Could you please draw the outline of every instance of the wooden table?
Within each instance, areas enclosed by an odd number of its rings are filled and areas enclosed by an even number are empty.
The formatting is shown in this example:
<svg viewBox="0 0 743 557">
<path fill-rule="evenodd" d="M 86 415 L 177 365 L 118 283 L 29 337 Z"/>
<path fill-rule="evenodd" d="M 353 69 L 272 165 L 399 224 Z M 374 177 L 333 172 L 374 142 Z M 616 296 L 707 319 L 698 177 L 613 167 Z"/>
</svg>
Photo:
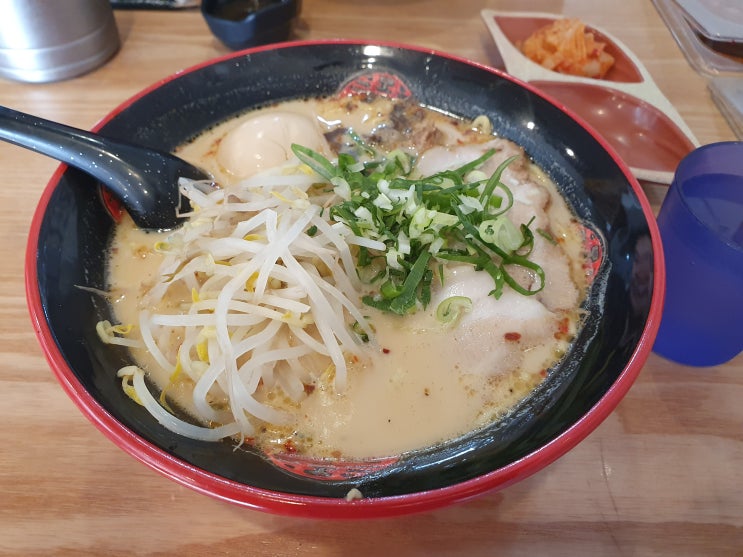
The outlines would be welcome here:
<svg viewBox="0 0 743 557">
<path fill-rule="evenodd" d="M 674 364 L 652 355 L 627 397 L 595 432 L 557 462 L 513 487 L 440 511 L 386 520 L 334 523 L 274 516 L 229 505 L 191 491 L 153 472 L 113 445 L 86 420 L 65 395 L 47 367 L 27 316 L 23 280 L 26 234 L 38 197 L 58 164 L 33 153 L 0 144 L 0 192 L 0 322 L 0 555 L 375 555 L 691 555 L 743 556 L 743 356 L 717 368 L 697 369 Z M 88 129 L 119 103 L 164 76 L 229 51 L 211 35 L 198 10 L 183 11 L 116 11 L 123 48 L 107 65 L 85 76 L 61 83 L 38 85 L 0 81 L 0 100 L 4 105 Z M 494 47 L 479 14 L 481 9 L 525 9 L 521 1 L 421 0 L 305 0 L 296 38 L 345 38 L 400 41 L 440 49 L 488 64 L 494 59 Z M 735 139 L 710 97 L 704 80 L 690 68 L 650 1 L 636 0 L 609 3 L 592 0 L 534 0 L 528 8 L 578 16 L 610 31 L 635 51 L 702 143 Z M 666 188 L 648 185 L 647 193 L 656 209 Z"/>
</svg>

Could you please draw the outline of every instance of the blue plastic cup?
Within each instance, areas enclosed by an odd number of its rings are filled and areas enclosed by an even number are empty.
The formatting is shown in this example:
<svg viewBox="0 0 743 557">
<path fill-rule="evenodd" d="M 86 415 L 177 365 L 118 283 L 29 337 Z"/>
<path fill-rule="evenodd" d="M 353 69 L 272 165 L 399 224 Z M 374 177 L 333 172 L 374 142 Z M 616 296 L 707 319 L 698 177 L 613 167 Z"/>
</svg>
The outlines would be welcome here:
<svg viewBox="0 0 743 557">
<path fill-rule="evenodd" d="M 731 360 L 743 350 L 743 142 L 722 142 L 703 146 L 688 154 L 680 163 L 657 218 L 663 245 L 666 268 L 666 295 L 662 319 L 654 347 L 656 353 L 668 359 L 691 366 L 714 366 Z"/>
</svg>

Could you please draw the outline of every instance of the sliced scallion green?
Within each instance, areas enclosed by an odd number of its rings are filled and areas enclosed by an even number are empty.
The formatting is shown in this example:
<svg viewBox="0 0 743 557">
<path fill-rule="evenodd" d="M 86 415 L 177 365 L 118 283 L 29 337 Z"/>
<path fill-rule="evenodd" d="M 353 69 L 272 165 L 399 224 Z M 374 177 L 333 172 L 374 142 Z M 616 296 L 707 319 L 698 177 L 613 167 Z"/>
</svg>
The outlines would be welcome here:
<svg viewBox="0 0 743 557">
<path fill-rule="evenodd" d="M 450 296 L 439 303 L 435 313 L 436 319 L 440 322 L 448 325 L 456 323 L 462 314 L 471 311 L 473 306 L 472 301 L 469 297 L 461 296 Z"/>
<path fill-rule="evenodd" d="M 494 286 L 490 294 L 499 298 L 506 284 L 523 295 L 532 295 L 544 287 L 544 273 L 539 265 L 528 259 L 534 240 L 530 222 L 516 227 L 506 215 L 514 202 L 512 192 L 501 180 L 502 174 L 515 157 L 504 160 L 490 177 L 478 169 L 497 152 L 491 149 L 475 160 L 452 170 L 445 170 L 426 177 L 413 178 L 414 159 L 403 151 L 395 151 L 385 156 L 366 146 L 358 136 L 355 140 L 371 160 L 359 161 L 349 154 L 339 155 L 336 165 L 322 155 L 305 147 L 293 145 L 292 149 L 299 159 L 332 185 L 341 201 L 329 207 L 330 219 L 346 226 L 353 235 L 384 244 L 385 251 L 360 246 L 356 262 L 360 275 L 379 285 L 378 293 L 363 297 L 364 303 L 381 310 L 403 315 L 427 306 L 430 301 L 433 270 L 429 268 L 432 260 L 438 261 L 440 281 L 443 281 L 443 262 L 468 263 L 492 276 Z M 536 287 L 524 288 L 508 271 L 520 266 L 536 276 Z"/>
</svg>

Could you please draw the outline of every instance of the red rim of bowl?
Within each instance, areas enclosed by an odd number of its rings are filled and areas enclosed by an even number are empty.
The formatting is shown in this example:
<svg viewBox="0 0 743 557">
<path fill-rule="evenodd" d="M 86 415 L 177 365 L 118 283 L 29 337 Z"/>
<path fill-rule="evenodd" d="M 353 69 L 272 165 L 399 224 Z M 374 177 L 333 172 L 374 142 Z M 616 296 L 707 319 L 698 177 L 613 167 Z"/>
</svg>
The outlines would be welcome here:
<svg viewBox="0 0 743 557">
<path fill-rule="evenodd" d="M 478 477 L 438 489 L 394 496 L 353 500 L 273 492 L 226 479 L 176 458 L 146 441 L 121 424 L 84 389 L 68 366 L 55 341 L 46 321 L 37 284 L 37 251 L 40 227 L 52 194 L 67 166 L 63 164 L 56 170 L 42 194 L 31 222 L 25 261 L 25 282 L 27 301 L 35 333 L 51 369 L 67 394 L 87 418 L 116 445 L 146 465 L 177 482 L 198 492 L 244 507 L 285 515 L 321 518 L 374 518 L 431 510 L 470 499 L 490 491 L 507 487 L 531 475 L 550 464 L 574 447 L 604 421 L 629 390 L 650 354 L 660 321 L 664 297 L 665 271 L 661 240 L 653 212 L 643 191 L 627 166 L 604 139 L 575 113 L 527 83 L 494 68 L 435 50 L 398 43 L 338 39 L 317 41 L 297 41 L 259 47 L 228 54 L 194 66 L 160 80 L 122 103 L 99 122 L 92 130 L 97 130 L 128 106 L 164 84 L 182 75 L 225 60 L 265 50 L 324 44 L 365 44 L 419 51 L 474 66 L 516 83 L 560 108 L 590 133 L 612 157 L 625 175 L 638 198 L 648 224 L 653 250 L 654 269 L 653 292 L 649 314 L 641 337 L 627 365 L 601 399 L 579 420 L 547 444 L 518 460 Z"/>
</svg>

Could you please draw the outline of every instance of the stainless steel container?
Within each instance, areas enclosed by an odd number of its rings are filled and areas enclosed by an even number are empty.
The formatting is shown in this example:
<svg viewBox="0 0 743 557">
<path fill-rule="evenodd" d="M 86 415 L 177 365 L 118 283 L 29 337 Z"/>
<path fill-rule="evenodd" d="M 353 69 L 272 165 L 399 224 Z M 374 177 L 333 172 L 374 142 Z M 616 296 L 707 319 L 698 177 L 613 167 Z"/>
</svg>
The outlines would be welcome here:
<svg viewBox="0 0 743 557">
<path fill-rule="evenodd" d="M 0 0 L 0 76 L 13 80 L 38 83 L 62 80 L 83 74 L 103 64 L 118 50 L 120 42 L 112 7 L 109 0 Z"/>
</svg>

